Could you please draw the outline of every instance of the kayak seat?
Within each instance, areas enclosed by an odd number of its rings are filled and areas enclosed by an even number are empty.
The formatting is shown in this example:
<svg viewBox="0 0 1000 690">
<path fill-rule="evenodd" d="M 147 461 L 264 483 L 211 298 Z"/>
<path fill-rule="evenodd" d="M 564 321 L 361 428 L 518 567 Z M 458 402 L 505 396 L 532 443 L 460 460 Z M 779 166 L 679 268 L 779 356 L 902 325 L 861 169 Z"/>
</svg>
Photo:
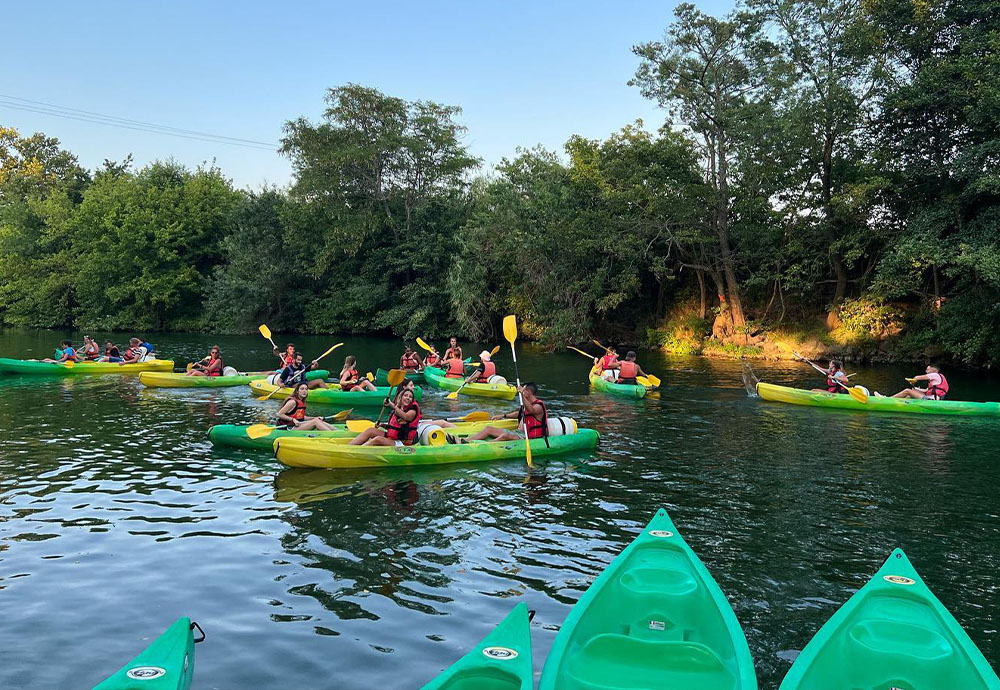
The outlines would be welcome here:
<svg viewBox="0 0 1000 690">
<path fill-rule="evenodd" d="M 685 641 L 651 641 L 621 634 L 605 633 L 589 639 L 578 653 L 569 657 L 567 671 L 576 683 L 571 687 L 583 690 L 612 690 L 632 688 L 697 688 L 701 690 L 730 690 L 737 687 L 737 680 L 715 652 L 704 644 Z"/>
<path fill-rule="evenodd" d="M 515 675 L 497 668 L 487 667 L 488 668 L 470 669 L 456 673 L 442 684 L 439 690 L 521 690 L 523 686 L 521 680 Z"/>
<path fill-rule="evenodd" d="M 698 582 L 688 571 L 666 567 L 658 567 L 649 565 L 630 568 L 620 576 L 620 582 L 623 587 L 644 597 L 659 594 L 676 597 L 686 596 L 698 589 Z"/>
<path fill-rule="evenodd" d="M 936 661 L 944 659 L 954 653 L 952 644 L 937 631 L 925 626 L 899 621 L 880 619 L 866 619 L 854 624 L 849 631 L 849 638 L 857 653 L 872 657 L 885 655 L 913 660 Z"/>
</svg>

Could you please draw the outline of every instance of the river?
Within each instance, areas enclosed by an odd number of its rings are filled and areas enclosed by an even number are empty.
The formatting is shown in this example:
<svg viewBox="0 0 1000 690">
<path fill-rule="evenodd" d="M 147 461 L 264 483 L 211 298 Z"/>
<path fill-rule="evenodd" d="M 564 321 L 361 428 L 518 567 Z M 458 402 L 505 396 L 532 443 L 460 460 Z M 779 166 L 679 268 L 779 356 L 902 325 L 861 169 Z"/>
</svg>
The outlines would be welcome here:
<svg viewBox="0 0 1000 690">
<path fill-rule="evenodd" d="M 195 689 L 415 689 L 472 647 L 520 600 L 538 612 L 532 624 L 536 674 L 573 601 L 662 505 L 725 592 L 747 634 L 761 688 L 776 688 L 795 655 L 839 605 L 867 581 L 894 547 L 903 547 L 925 580 L 997 669 L 1000 659 L 1000 470 L 997 419 L 882 415 L 795 407 L 747 397 L 736 362 L 641 353 L 641 364 L 667 381 L 664 392 L 637 402 L 590 392 L 583 357 L 518 346 L 522 380 L 535 379 L 554 414 L 569 415 L 603 435 L 596 455 L 541 461 L 532 470 L 519 461 L 418 470 L 340 472 L 283 468 L 270 456 L 212 448 L 204 435 L 211 424 L 265 422 L 278 403 L 256 401 L 244 387 L 212 390 L 146 389 L 129 376 L 51 378 L 0 376 L 0 687 L 9 688 L 87 688 L 109 675 L 182 614 L 199 621 L 209 638 L 196 649 Z M 229 362 L 242 369 L 265 368 L 274 361 L 263 338 L 172 335 L 154 337 L 160 354 L 185 363 L 218 342 Z M 338 368 L 345 353 L 358 354 L 362 372 L 397 361 L 402 343 L 390 339 L 295 337 L 297 346 L 311 356 L 344 339 L 328 368 Z M 47 357 L 63 332 L 7 330 L 0 333 L 0 356 Z M 973 374 L 948 371 L 954 396 L 975 400 L 1000 399 L 1000 382 Z M 804 364 L 754 364 L 761 380 L 808 387 L 819 383 Z M 440 412 L 502 411 L 507 403 L 465 399 L 452 403 L 428 389 L 423 408 Z M 913 368 L 861 369 L 856 379 L 886 393 L 899 387 Z M 506 346 L 497 358 L 501 372 L 513 378 Z"/>
</svg>

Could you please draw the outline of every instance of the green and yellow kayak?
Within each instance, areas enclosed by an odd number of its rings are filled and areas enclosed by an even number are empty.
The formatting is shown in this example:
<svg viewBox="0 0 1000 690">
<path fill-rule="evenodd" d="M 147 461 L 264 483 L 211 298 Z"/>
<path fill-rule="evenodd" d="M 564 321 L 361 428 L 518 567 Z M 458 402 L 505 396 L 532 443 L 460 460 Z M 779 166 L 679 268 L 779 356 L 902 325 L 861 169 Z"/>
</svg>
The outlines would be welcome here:
<svg viewBox="0 0 1000 690">
<path fill-rule="evenodd" d="M 358 390 L 344 391 L 338 385 L 334 384 L 326 388 L 320 388 L 309 390 L 307 398 L 309 402 L 339 405 L 346 407 L 361 406 L 381 406 L 390 391 L 390 387 L 378 387 L 371 391 Z M 291 388 L 280 388 L 261 380 L 254 380 L 248 384 L 255 396 L 266 396 L 273 392 L 271 398 L 279 400 L 288 398 L 291 394 Z M 422 398 L 422 390 L 419 386 L 414 388 L 414 398 L 419 402 Z"/>
<path fill-rule="evenodd" d="M 533 685 L 532 670 L 532 659 L 528 608 L 523 602 L 518 604 L 494 630 L 475 648 L 425 686 L 420 690 L 532 690 Z"/>
<path fill-rule="evenodd" d="M 443 390 L 455 391 L 461 389 L 461 394 L 473 396 L 508 400 L 512 400 L 518 394 L 515 386 L 507 384 L 469 383 L 462 387 L 463 379 L 447 378 L 444 370 L 431 367 L 425 367 L 424 374 L 427 383 Z"/>
<path fill-rule="evenodd" d="M 954 618 L 924 583 L 902 550 L 896 548 L 869 582 L 852 596 L 820 629 L 795 660 L 780 686 L 781 690 L 827 690 L 833 688 L 932 690 L 951 688 L 969 690 L 1000 690 L 1000 680 L 980 651 Z"/>
<path fill-rule="evenodd" d="M 649 690 L 656 688 L 731 690 L 749 690 L 757 687 L 753 663 L 743 630 L 726 598 L 702 562 L 678 533 L 665 510 L 660 509 L 639 536 L 600 574 L 571 610 L 555 639 L 542 673 L 539 690 Z"/>
<path fill-rule="evenodd" d="M 191 686 L 194 670 L 194 645 L 205 638 L 199 626 L 186 617 L 179 619 L 165 632 L 142 652 L 112 676 L 95 686 L 93 690 L 187 690 Z M 197 629 L 202 636 L 196 640 L 193 633 Z"/>
<path fill-rule="evenodd" d="M 639 399 L 645 397 L 647 393 L 647 388 L 639 384 L 621 384 L 606 380 L 592 372 L 589 374 L 590 383 L 596 390 L 610 394 L 619 396 Z"/>
<path fill-rule="evenodd" d="M 287 437 L 274 441 L 274 452 L 279 462 L 292 467 L 308 467 L 343 468 L 404 466 L 427 466 L 457 463 L 492 461 L 525 457 L 525 441 L 476 441 L 464 444 L 397 446 L 363 446 L 349 445 L 338 439 Z M 530 440 L 533 458 L 590 450 L 596 447 L 599 437 L 598 431 L 580 428 L 577 433 Z"/>
<path fill-rule="evenodd" d="M 68 366 L 63 363 L 54 363 L 6 358 L 0 358 L 0 373 L 32 375 L 93 375 L 116 374 L 132 374 L 150 371 L 157 371 L 172 372 L 174 368 L 174 362 L 170 360 L 151 360 L 146 362 L 125 364 L 108 362 L 78 362 Z"/>
<path fill-rule="evenodd" d="M 388 370 L 378 368 L 375 377 L 375 384 L 379 386 L 388 386 Z M 405 376 L 407 380 L 410 380 L 417 384 L 425 383 L 425 378 L 423 370 L 418 372 L 407 372 Z"/>
<path fill-rule="evenodd" d="M 903 399 L 870 395 L 866 404 L 853 399 L 850 395 L 825 392 L 816 392 L 760 382 L 756 388 L 758 395 L 765 400 L 809 406 L 876 412 L 891 412 L 942 415 L 983 416 L 1000 416 L 1000 403 L 992 402 L 974 402 L 950 400 L 929 400 Z"/>
<path fill-rule="evenodd" d="M 148 387 L 173 388 L 206 388 L 229 387 L 244 385 L 256 380 L 264 380 L 275 373 L 273 370 L 263 372 L 251 372 L 230 376 L 188 376 L 184 373 L 162 372 L 142 372 L 139 376 L 140 383 Z M 331 373 L 327 370 L 313 370 L 306 373 L 306 380 L 312 380 L 317 378 L 324 379 Z"/>
</svg>

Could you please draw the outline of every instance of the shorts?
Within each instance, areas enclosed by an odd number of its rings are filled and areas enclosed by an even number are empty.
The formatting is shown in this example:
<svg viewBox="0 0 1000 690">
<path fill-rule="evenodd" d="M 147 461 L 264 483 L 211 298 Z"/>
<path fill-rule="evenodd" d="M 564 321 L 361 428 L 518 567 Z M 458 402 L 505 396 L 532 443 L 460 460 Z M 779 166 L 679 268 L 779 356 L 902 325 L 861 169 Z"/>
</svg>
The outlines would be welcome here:
<svg viewBox="0 0 1000 690">
<path fill-rule="evenodd" d="M 404 445 L 403 441 L 399 440 L 395 440 L 393 444 L 397 447 L 403 447 Z"/>
<path fill-rule="evenodd" d="M 121 357 L 109 357 L 107 362 L 115 363 L 119 363 L 123 361 Z"/>
</svg>

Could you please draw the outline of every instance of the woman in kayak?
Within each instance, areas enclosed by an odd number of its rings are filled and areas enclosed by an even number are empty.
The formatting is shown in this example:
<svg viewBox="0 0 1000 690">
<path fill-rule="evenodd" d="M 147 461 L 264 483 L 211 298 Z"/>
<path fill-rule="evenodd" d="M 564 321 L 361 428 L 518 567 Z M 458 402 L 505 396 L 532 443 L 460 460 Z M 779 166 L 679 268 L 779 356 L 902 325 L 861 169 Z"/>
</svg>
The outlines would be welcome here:
<svg viewBox="0 0 1000 690">
<path fill-rule="evenodd" d="M 492 417 L 496 420 L 517 418 L 519 422 L 518 427 L 526 429 L 526 435 L 519 431 L 511 431 L 491 426 L 487 426 L 478 433 L 459 440 L 459 444 L 477 440 L 505 441 L 543 438 L 548 435 L 548 427 L 547 408 L 543 400 L 537 397 L 537 385 L 533 382 L 525 382 L 519 390 L 524 405 L 515 411 Z M 450 437 L 448 442 L 454 442 Z"/>
<path fill-rule="evenodd" d="M 100 349 L 97 343 L 87 335 L 84 335 L 84 344 L 82 348 L 82 358 L 86 361 L 97 361 L 100 356 Z"/>
<path fill-rule="evenodd" d="M 413 372 L 423 369 L 423 364 L 419 356 L 412 348 L 409 344 L 406 344 L 404 352 L 400 359 L 400 367 L 406 371 Z"/>
<path fill-rule="evenodd" d="M 461 357 L 460 351 L 458 356 L 446 357 L 443 364 L 445 369 L 445 378 L 461 379 L 465 378 L 465 365 Z"/>
<path fill-rule="evenodd" d="M 636 353 L 633 351 L 628 351 L 625 360 L 618 361 L 607 367 L 612 370 L 617 370 L 618 374 L 616 383 L 627 385 L 633 385 L 637 384 L 637 376 L 648 376 L 636 362 Z"/>
<path fill-rule="evenodd" d="M 383 405 L 389 408 L 391 412 L 385 431 L 377 426 L 370 427 L 349 442 L 350 445 L 382 446 L 407 446 L 414 445 L 417 441 L 418 426 L 421 418 L 420 406 L 415 400 L 412 386 L 401 386 L 394 400 L 386 398 Z"/>
<path fill-rule="evenodd" d="M 938 400 L 944 399 L 950 388 L 948 381 L 940 372 L 940 368 L 934 364 L 929 364 L 925 370 L 925 374 L 914 377 L 906 380 L 914 384 L 918 381 L 927 381 L 927 388 L 923 389 L 914 387 L 905 389 L 891 397 L 898 398 L 904 398 Z"/>
<path fill-rule="evenodd" d="M 276 347 L 273 348 L 273 354 L 279 358 L 281 368 L 287 367 L 293 363 L 294 357 L 296 350 L 294 343 L 288 343 L 285 349 L 284 353 L 280 353 Z"/>
<path fill-rule="evenodd" d="M 76 353 L 75 349 L 72 346 L 72 342 L 68 340 L 61 341 L 61 346 L 56 350 L 59 354 L 58 359 L 48 358 L 41 359 L 42 362 L 51 363 L 64 363 L 70 361 L 77 362 L 81 359 Z"/>
<path fill-rule="evenodd" d="M 452 358 L 463 359 L 463 353 L 461 347 L 458 345 L 456 336 L 449 339 L 449 346 L 443 358 L 446 362 Z"/>
<path fill-rule="evenodd" d="M 825 389 L 814 388 L 811 392 L 845 393 L 847 384 L 849 383 L 848 378 L 843 369 L 842 361 L 835 359 L 830 361 L 829 367 L 826 371 L 827 379 Z M 816 368 L 823 374 L 823 369 Z"/>
<path fill-rule="evenodd" d="M 309 389 L 320 388 L 327 388 L 326 384 L 323 380 L 318 378 L 308 381 L 305 380 L 306 372 L 317 368 L 318 364 L 318 360 L 313 360 L 308 368 L 303 364 L 303 355 L 299 352 L 295 352 L 291 363 L 285 366 L 279 374 L 279 382 L 280 386 L 285 387 L 293 386 L 299 383 L 306 383 Z"/>
<path fill-rule="evenodd" d="M 99 361 L 104 362 L 112 362 L 116 363 L 122 361 L 122 359 L 119 348 L 110 341 L 106 341 L 104 355 Z"/>
<path fill-rule="evenodd" d="M 424 357 L 423 362 L 424 367 L 432 367 L 439 368 L 443 360 L 438 354 L 437 352 L 432 350 Z"/>
<path fill-rule="evenodd" d="M 306 415 L 306 400 L 308 395 L 309 387 L 305 381 L 296 384 L 291 396 L 286 399 L 276 415 L 280 426 L 286 429 L 329 431 L 334 428 L 320 417 L 310 417 Z"/>
<path fill-rule="evenodd" d="M 221 376 L 224 368 L 223 362 L 218 345 L 214 345 L 211 349 L 209 355 L 198 362 L 194 363 L 186 375 L 189 376 L 210 376 L 212 377 Z"/>
<path fill-rule="evenodd" d="M 376 389 L 372 382 L 366 379 L 361 377 L 357 369 L 356 360 L 356 356 L 352 355 L 347 355 L 344 364 L 338 380 L 343 391 L 372 391 Z"/>
<path fill-rule="evenodd" d="M 619 362 L 617 350 L 613 347 L 608 347 L 604 356 L 598 358 L 594 357 L 594 367 L 600 377 L 613 381 L 619 373 L 614 369 L 611 366 Z"/>
</svg>

